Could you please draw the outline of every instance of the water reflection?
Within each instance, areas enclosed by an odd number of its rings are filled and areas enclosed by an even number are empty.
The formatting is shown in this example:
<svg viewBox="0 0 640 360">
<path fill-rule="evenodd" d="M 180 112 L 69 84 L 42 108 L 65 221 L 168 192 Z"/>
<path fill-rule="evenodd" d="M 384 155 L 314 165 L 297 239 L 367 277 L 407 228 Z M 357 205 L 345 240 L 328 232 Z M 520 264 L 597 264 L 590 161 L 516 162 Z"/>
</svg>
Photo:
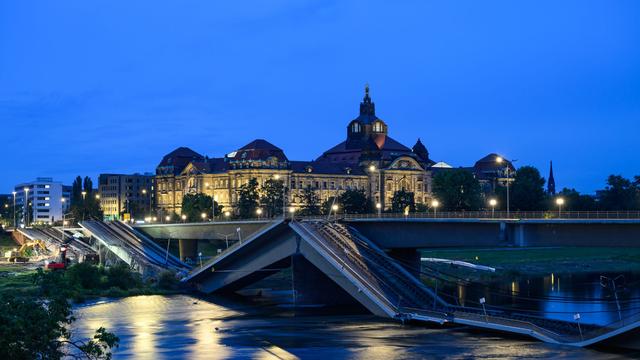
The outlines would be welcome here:
<svg viewBox="0 0 640 360">
<path fill-rule="evenodd" d="M 103 326 L 116 333 L 121 339 L 121 346 L 114 354 L 114 359 L 273 359 L 277 358 L 334 359 L 508 358 L 599 358 L 608 359 L 612 356 L 587 349 L 578 349 L 554 346 L 531 340 L 514 339 L 495 334 L 485 334 L 477 332 L 453 331 L 447 328 L 422 326 L 404 326 L 395 322 L 381 320 L 370 315 L 346 315 L 319 309 L 298 310 L 294 314 L 291 309 L 262 303 L 257 304 L 235 299 L 213 298 L 206 300 L 181 295 L 177 296 L 142 296 L 89 304 L 76 308 L 75 314 L 78 319 L 73 330 L 77 336 L 89 336 L 98 327 Z M 461 288 L 461 294 L 468 290 Z"/>
</svg>

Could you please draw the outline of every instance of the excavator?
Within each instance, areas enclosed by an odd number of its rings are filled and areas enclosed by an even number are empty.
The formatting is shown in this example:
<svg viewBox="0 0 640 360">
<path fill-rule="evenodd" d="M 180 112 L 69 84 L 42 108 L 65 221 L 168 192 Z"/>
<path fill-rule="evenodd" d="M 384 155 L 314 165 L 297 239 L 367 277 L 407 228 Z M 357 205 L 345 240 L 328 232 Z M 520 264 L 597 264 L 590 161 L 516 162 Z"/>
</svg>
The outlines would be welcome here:
<svg viewBox="0 0 640 360">
<path fill-rule="evenodd" d="M 26 242 L 18 249 L 14 249 L 10 251 L 5 252 L 5 256 L 9 262 L 27 262 L 31 256 L 41 254 L 45 254 L 47 251 L 46 247 L 43 241 L 39 240 L 32 241 Z"/>
</svg>

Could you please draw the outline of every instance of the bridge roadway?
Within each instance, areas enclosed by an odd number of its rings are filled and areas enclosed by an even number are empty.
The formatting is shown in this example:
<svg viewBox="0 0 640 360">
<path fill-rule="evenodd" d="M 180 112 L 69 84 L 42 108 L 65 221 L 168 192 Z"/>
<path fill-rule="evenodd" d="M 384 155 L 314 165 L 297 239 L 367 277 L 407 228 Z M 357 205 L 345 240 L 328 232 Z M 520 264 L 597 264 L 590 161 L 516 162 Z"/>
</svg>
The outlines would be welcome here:
<svg viewBox="0 0 640 360">
<path fill-rule="evenodd" d="M 296 278 L 294 288 L 294 301 L 315 301 L 317 295 L 335 294 L 336 298 L 346 293 L 374 314 L 384 317 L 405 321 L 418 321 L 442 324 L 450 323 L 529 336 L 546 342 L 576 346 L 587 346 L 605 341 L 614 341 L 618 336 L 631 334 L 640 328 L 640 313 L 625 318 L 621 321 L 602 327 L 584 324 L 579 328 L 576 323 L 546 319 L 520 309 L 516 310 L 499 307 L 461 306 L 437 294 L 414 275 L 421 270 L 411 269 L 411 265 L 392 257 L 356 229 L 355 224 L 323 221 L 288 221 L 278 220 L 262 228 L 249 237 L 235 244 L 220 255 L 200 267 L 195 268 L 183 281 L 193 283 L 201 292 L 234 291 L 291 265 Z M 299 279 L 296 274 L 307 273 L 307 279 Z M 302 272 L 296 269 L 296 263 L 303 264 Z M 295 261 L 300 257 L 305 261 Z"/>
<path fill-rule="evenodd" d="M 408 250 L 424 248 L 455 247 L 549 247 L 555 246 L 574 247 L 640 247 L 640 218 L 544 219 L 469 218 L 389 217 L 351 215 L 342 219 L 380 247 L 385 249 Z M 136 225 L 135 228 L 155 239 L 180 239 L 181 260 L 190 257 L 194 258 L 197 253 L 197 242 L 192 240 L 236 240 L 249 236 L 268 224 L 270 220 L 248 220 L 174 224 L 154 224 Z"/>
</svg>

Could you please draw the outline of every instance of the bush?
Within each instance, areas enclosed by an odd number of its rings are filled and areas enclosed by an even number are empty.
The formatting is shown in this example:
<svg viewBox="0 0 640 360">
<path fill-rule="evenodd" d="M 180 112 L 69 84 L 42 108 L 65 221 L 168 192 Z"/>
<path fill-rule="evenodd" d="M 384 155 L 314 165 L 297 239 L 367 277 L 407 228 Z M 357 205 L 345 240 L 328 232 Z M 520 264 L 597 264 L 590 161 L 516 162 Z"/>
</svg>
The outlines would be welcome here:
<svg viewBox="0 0 640 360">
<path fill-rule="evenodd" d="M 158 276 L 157 287 L 161 289 L 168 290 L 173 290 L 177 288 L 178 286 L 178 281 L 176 278 L 175 273 L 174 273 L 170 271 L 164 271 Z"/>
<path fill-rule="evenodd" d="M 142 283 L 139 275 L 131 270 L 128 265 L 124 264 L 118 264 L 108 268 L 106 271 L 107 279 L 106 287 L 117 287 L 121 289 L 126 290 L 137 287 L 141 287 Z"/>
<path fill-rule="evenodd" d="M 101 287 L 102 279 L 102 269 L 85 262 L 84 263 L 80 263 L 70 266 L 66 272 L 66 278 L 72 286 L 78 286 L 84 289 L 95 289 Z"/>
</svg>

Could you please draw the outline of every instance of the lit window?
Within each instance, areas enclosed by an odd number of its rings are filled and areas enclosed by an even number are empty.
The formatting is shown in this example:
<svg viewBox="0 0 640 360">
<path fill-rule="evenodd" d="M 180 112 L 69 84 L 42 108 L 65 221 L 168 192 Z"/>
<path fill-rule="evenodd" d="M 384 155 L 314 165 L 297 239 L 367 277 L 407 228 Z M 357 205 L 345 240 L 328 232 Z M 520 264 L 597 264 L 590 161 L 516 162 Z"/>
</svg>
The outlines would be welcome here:
<svg viewBox="0 0 640 360">
<path fill-rule="evenodd" d="M 361 128 L 360 129 L 360 124 L 358 122 L 354 122 L 356 123 L 353 123 L 352 128 L 352 132 L 356 133 L 360 132 Z"/>
<path fill-rule="evenodd" d="M 383 127 L 382 122 L 378 121 L 373 124 L 373 131 L 376 132 L 383 132 Z"/>
</svg>

